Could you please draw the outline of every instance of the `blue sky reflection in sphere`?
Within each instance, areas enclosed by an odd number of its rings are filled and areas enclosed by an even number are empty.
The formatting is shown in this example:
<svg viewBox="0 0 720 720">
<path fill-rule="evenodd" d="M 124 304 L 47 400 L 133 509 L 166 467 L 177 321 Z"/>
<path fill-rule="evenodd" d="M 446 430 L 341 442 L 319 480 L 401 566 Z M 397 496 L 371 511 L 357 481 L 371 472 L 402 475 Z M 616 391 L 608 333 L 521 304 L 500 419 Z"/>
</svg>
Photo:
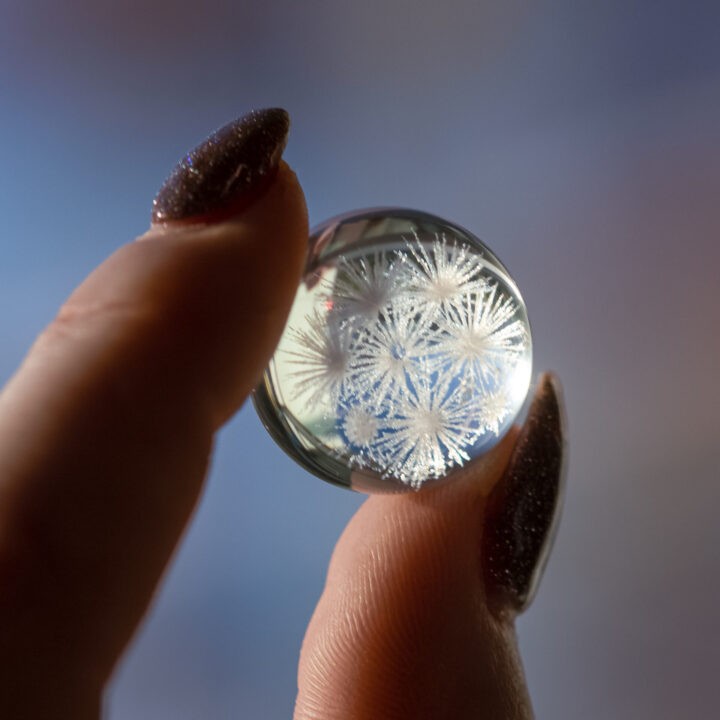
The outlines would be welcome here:
<svg viewBox="0 0 720 720">
<path fill-rule="evenodd" d="M 406 209 L 383 209 L 353 213 L 325 222 L 311 234 L 308 264 L 284 333 L 256 396 L 256 405 L 270 433 L 288 453 L 309 470 L 326 480 L 367 492 L 418 490 L 493 447 L 512 423 L 524 401 L 530 381 L 532 345 L 526 309 L 516 285 L 495 255 L 473 235 L 439 218 Z"/>
</svg>

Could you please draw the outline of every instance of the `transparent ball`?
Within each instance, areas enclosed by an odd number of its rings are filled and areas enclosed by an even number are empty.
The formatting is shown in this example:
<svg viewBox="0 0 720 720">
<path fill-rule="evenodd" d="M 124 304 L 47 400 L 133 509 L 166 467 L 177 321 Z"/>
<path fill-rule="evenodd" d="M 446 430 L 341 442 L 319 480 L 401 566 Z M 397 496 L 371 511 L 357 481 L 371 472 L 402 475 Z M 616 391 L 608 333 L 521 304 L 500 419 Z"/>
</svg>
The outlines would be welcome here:
<svg viewBox="0 0 720 720">
<path fill-rule="evenodd" d="M 389 208 L 354 212 L 327 221 L 311 232 L 307 265 L 279 346 L 254 394 L 256 408 L 267 429 L 282 448 L 308 470 L 326 481 L 366 492 L 417 490 L 445 479 L 451 471 L 491 449 L 507 431 L 524 402 L 530 384 L 532 345 L 525 304 L 514 282 L 494 254 L 469 232 L 435 216 L 411 210 Z"/>
</svg>

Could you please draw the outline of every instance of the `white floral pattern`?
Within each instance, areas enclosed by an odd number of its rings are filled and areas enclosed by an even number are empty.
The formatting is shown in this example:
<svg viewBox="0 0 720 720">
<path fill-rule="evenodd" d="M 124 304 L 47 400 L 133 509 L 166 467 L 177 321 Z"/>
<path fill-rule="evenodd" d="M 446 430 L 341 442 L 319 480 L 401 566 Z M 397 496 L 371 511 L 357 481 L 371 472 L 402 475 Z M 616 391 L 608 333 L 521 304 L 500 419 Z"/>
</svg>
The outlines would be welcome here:
<svg viewBox="0 0 720 720">
<path fill-rule="evenodd" d="M 324 402 L 335 408 L 334 423 L 346 446 L 346 456 L 354 467 L 367 468 L 417 489 L 427 480 L 444 476 L 450 469 L 468 462 L 473 447 L 487 434 L 497 434 L 512 408 L 505 384 L 515 365 L 528 350 L 529 334 L 515 298 L 503 291 L 479 251 L 439 235 L 431 241 L 407 240 L 405 248 L 339 259 L 333 279 L 323 291 L 320 306 L 304 317 L 304 326 L 288 328 L 295 345 L 287 351 L 297 395 L 309 404 Z"/>
</svg>

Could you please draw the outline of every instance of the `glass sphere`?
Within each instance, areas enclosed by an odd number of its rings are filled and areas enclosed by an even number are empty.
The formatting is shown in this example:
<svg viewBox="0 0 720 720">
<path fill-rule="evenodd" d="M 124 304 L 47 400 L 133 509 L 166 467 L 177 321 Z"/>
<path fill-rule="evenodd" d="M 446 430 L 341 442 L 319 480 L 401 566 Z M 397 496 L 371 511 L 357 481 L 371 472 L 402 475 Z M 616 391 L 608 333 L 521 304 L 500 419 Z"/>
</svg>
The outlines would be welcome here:
<svg viewBox="0 0 720 720">
<path fill-rule="evenodd" d="M 531 336 L 525 305 L 514 282 L 494 254 L 474 235 L 438 217 L 411 210 L 391 208 L 353 212 L 323 223 L 311 232 L 306 269 L 280 343 L 253 397 L 262 422 L 280 446 L 306 469 L 327 481 L 365 492 L 416 490 L 439 482 L 452 471 L 492 448 L 509 428 L 525 400 L 531 376 Z"/>
</svg>

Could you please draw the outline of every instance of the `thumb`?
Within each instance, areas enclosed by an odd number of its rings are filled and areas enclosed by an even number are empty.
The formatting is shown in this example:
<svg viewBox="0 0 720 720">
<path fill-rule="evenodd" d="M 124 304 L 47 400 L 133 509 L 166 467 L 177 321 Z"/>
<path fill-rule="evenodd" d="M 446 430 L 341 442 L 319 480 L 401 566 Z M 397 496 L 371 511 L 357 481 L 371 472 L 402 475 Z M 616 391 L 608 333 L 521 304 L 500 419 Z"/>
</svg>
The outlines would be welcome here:
<svg viewBox="0 0 720 720">
<path fill-rule="evenodd" d="M 517 610 L 526 605 L 538 581 L 534 568 L 544 563 L 556 520 L 562 470 L 562 440 L 561 411 L 554 379 L 543 376 L 523 429 L 512 433 L 485 458 L 463 469 L 452 483 L 414 495 L 371 496 L 360 508 L 338 542 L 329 569 L 326 586 L 310 624 L 302 647 L 295 720 L 406 720 L 528 720 L 532 715 L 512 623 Z"/>
</svg>

